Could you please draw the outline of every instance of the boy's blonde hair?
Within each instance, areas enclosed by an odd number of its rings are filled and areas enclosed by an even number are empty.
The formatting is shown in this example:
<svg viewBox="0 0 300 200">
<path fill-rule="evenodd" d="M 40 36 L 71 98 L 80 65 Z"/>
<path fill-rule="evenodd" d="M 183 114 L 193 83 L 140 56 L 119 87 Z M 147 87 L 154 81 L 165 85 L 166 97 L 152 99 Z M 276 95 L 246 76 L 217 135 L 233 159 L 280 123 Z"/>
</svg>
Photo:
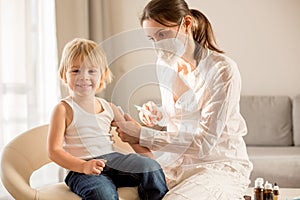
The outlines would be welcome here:
<svg viewBox="0 0 300 200">
<path fill-rule="evenodd" d="M 94 66 L 98 66 L 100 70 L 101 77 L 99 86 L 96 92 L 98 92 L 106 87 L 106 84 L 111 82 L 112 80 L 112 74 L 108 67 L 107 60 L 105 55 L 101 48 L 93 41 L 85 39 L 77 38 L 74 39 L 66 44 L 63 50 L 62 56 L 59 68 L 59 75 L 62 80 L 66 83 L 66 74 L 68 69 L 75 61 L 79 59 L 81 63 L 85 63 L 87 62 L 93 65 Z"/>
</svg>

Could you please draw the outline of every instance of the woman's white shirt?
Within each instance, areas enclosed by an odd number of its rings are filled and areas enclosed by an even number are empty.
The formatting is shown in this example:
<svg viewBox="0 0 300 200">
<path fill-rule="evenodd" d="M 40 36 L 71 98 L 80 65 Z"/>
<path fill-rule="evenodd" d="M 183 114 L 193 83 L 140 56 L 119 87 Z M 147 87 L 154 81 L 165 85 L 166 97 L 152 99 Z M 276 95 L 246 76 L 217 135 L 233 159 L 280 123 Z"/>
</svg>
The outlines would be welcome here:
<svg viewBox="0 0 300 200">
<path fill-rule="evenodd" d="M 222 54 L 207 50 L 201 55 L 204 55 L 200 61 L 196 69 L 188 74 L 184 79 L 189 89 L 174 102 L 173 94 L 171 90 L 175 75 L 171 68 L 158 61 L 157 74 L 160 84 L 160 88 L 162 100 L 162 106 L 167 127 L 167 131 L 160 131 L 145 127 L 141 128 L 140 144 L 153 150 L 158 162 L 161 164 L 167 177 L 175 182 L 180 182 L 189 173 L 198 169 L 214 167 L 222 165 L 227 166 L 247 177 L 249 176 L 252 169 L 252 163 L 249 161 L 245 143 L 243 139 L 247 132 L 246 124 L 240 113 L 239 105 L 241 86 L 241 80 L 238 68 L 234 61 Z"/>
</svg>

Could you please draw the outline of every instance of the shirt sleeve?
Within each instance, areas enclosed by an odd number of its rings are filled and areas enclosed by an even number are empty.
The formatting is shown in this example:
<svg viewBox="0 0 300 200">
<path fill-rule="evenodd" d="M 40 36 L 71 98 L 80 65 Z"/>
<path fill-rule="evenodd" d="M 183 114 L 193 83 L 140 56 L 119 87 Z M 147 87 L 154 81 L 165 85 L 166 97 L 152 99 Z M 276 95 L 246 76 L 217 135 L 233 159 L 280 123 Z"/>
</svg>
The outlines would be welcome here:
<svg viewBox="0 0 300 200">
<path fill-rule="evenodd" d="M 176 102 L 175 107 L 182 109 L 182 116 L 179 123 L 178 131 L 160 131 L 145 127 L 142 127 L 140 137 L 140 144 L 153 150 L 158 151 L 189 154 L 198 158 L 202 158 L 210 154 L 211 151 L 215 146 L 224 131 L 227 121 L 231 113 L 239 102 L 240 90 L 240 76 L 237 70 L 227 62 L 222 61 L 216 64 L 210 73 L 212 75 L 206 81 L 205 92 L 201 93 L 202 96 L 197 101 L 197 91 L 195 92 L 191 89 L 185 92 Z"/>
</svg>

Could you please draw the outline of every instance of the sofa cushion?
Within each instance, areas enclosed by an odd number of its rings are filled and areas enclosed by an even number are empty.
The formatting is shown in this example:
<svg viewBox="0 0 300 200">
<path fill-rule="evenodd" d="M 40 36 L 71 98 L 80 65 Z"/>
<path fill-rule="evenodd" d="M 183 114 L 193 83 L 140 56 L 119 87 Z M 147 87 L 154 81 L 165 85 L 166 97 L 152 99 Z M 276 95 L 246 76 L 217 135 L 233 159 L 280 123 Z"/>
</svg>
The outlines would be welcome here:
<svg viewBox="0 0 300 200">
<path fill-rule="evenodd" d="M 300 146 L 300 95 L 297 95 L 293 100 L 293 131 L 294 145 L 296 146 Z"/>
<path fill-rule="evenodd" d="M 299 171 L 300 165 L 300 147 L 290 146 L 292 147 L 252 147 L 247 146 L 247 149 L 250 161 L 253 163 L 253 170 L 250 177 L 251 181 L 251 186 L 254 187 L 254 181 L 257 177 L 261 177 L 268 181 L 272 183 L 277 182 L 280 187 L 287 187 L 285 188 L 291 187 L 300 188 L 300 175 Z"/>
<path fill-rule="evenodd" d="M 287 146 L 293 144 L 292 137 L 292 104 L 291 99 L 287 96 L 242 96 L 240 103 L 241 113 L 247 123 L 248 133 L 244 138 L 247 145 L 254 146 Z"/>
</svg>

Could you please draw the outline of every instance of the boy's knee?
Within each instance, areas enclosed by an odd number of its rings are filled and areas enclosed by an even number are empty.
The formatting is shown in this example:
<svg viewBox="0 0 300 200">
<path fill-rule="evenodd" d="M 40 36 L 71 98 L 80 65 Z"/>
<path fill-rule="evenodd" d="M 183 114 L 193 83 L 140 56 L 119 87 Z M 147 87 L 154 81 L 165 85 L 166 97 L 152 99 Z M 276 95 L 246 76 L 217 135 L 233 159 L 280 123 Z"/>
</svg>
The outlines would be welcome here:
<svg viewBox="0 0 300 200">
<path fill-rule="evenodd" d="M 151 172 L 159 170 L 161 170 L 161 168 L 160 164 L 156 161 L 150 158 L 144 157 L 143 156 L 138 164 L 140 169 L 144 169 L 143 173 L 147 172 Z"/>
<path fill-rule="evenodd" d="M 83 199 L 91 200 L 96 199 L 101 199 L 114 200 L 118 200 L 118 195 L 117 191 L 113 188 L 109 187 L 103 187 L 103 185 L 99 185 L 92 188 L 88 191 Z"/>
</svg>

